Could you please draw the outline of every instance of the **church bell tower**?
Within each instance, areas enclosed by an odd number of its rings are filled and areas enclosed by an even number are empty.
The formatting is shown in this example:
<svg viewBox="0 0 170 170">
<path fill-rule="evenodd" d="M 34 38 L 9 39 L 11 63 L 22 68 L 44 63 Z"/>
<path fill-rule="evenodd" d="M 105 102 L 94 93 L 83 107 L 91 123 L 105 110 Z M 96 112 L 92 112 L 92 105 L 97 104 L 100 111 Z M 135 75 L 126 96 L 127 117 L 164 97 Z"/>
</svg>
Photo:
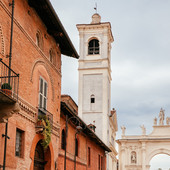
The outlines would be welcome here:
<svg viewBox="0 0 170 170">
<path fill-rule="evenodd" d="M 111 93 L 111 43 L 114 41 L 111 29 L 111 25 L 110 22 L 101 22 L 101 18 L 99 14 L 95 13 L 92 17 L 92 20 L 90 24 L 77 24 L 77 28 L 79 32 L 80 43 L 80 47 L 79 52 L 80 50 L 79 66 L 78 71 L 79 69 L 79 83 L 78 112 L 79 116 L 88 124 L 92 124 L 95 120 L 96 133 L 106 144 L 108 143 L 109 117 L 110 112 L 111 108 L 110 109 Z"/>
</svg>

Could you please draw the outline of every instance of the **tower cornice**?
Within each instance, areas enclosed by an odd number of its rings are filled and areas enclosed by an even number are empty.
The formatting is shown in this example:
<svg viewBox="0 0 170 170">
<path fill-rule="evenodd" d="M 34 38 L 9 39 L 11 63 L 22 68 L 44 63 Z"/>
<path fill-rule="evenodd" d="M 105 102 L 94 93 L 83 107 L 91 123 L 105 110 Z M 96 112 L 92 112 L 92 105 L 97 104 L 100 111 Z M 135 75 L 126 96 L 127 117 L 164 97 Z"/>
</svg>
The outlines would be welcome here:
<svg viewBox="0 0 170 170">
<path fill-rule="evenodd" d="M 78 24 L 76 25 L 78 30 L 79 30 L 80 34 L 84 34 L 82 33 L 87 32 L 87 30 L 103 29 L 102 30 L 105 28 L 109 29 L 108 30 L 109 35 L 111 43 L 112 41 L 113 43 L 114 39 L 111 29 L 111 23 L 109 22 L 101 22 L 103 23 L 91 24 Z"/>
</svg>

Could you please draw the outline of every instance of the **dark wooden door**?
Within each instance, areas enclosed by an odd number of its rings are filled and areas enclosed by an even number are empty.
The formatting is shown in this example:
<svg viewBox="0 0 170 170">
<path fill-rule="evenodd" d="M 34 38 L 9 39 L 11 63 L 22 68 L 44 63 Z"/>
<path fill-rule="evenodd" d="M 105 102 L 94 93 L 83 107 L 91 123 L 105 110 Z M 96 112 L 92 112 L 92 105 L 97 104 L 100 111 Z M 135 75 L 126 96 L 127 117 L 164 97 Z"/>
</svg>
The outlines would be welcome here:
<svg viewBox="0 0 170 170">
<path fill-rule="evenodd" d="M 44 159 L 44 150 L 41 144 L 41 142 L 38 142 L 38 143 L 35 150 L 34 161 L 34 170 L 44 170 L 44 167 L 46 163 Z"/>
</svg>

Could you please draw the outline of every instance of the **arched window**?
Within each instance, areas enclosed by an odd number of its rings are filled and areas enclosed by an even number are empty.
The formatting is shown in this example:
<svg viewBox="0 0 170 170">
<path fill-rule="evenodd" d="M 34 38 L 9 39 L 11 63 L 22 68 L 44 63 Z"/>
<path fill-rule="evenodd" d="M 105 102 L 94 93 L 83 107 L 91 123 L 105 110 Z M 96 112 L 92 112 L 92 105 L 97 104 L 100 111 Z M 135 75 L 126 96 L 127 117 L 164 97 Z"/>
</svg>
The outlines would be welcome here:
<svg viewBox="0 0 170 170">
<path fill-rule="evenodd" d="M 78 156 L 78 139 L 76 137 L 75 143 L 76 141 L 75 146 L 75 155 Z"/>
<path fill-rule="evenodd" d="M 88 48 L 88 54 L 90 55 L 99 54 L 99 41 L 97 39 L 93 39 L 89 41 Z"/>
<path fill-rule="evenodd" d="M 36 36 L 36 43 L 39 48 L 40 46 L 40 35 L 37 31 Z"/>
<path fill-rule="evenodd" d="M 91 104 L 90 108 L 91 106 L 91 110 L 95 110 L 95 95 L 92 94 L 90 97 L 90 106 Z"/>
<path fill-rule="evenodd" d="M 61 147 L 64 151 L 66 146 L 66 144 L 65 146 L 66 142 L 66 136 L 64 128 L 62 131 L 61 143 Z"/>
<path fill-rule="evenodd" d="M 43 49 L 43 39 L 41 34 L 40 31 L 37 31 L 36 36 L 36 43 L 39 48 Z"/>
<path fill-rule="evenodd" d="M 53 53 L 52 49 L 50 49 L 49 54 L 49 58 L 51 63 L 53 63 L 54 62 Z"/>
<path fill-rule="evenodd" d="M 91 103 L 95 103 L 95 96 L 93 95 L 91 95 Z"/>
<path fill-rule="evenodd" d="M 131 154 L 131 163 L 135 163 L 136 165 L 137 159 L 136 152 L 134 151 L 132 151 Z"/>
</svg>

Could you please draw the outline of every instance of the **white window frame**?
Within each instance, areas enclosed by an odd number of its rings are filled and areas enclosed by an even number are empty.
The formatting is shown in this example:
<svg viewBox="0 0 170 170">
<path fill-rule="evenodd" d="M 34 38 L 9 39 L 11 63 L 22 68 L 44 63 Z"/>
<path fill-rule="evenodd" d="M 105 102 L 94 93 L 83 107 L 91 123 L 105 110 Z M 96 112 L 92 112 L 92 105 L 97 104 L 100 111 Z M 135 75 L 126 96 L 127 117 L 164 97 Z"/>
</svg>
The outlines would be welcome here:
<svg viewBox="0 0 170 170">
<path fill-rule="evenodd" d="M 39 84 L 39 103 L 38 101 L 39 105 L 39 108 L 41 108 L 45 110 L 47 110 L 47 106 L 48 94 L 48 84 L 46 80 L 42 77 L 40 75 Z M 41 90 L 41 79 L 43 84 L 42 89 L 42 93 Z M 40 103 L 40 98 L 42 95 L 42 103 Z M 46 95 L 45 92 L 45 82 L 46 84 Z M 44 101 L 46 98 L 46 107 Z"/>
</svg>

